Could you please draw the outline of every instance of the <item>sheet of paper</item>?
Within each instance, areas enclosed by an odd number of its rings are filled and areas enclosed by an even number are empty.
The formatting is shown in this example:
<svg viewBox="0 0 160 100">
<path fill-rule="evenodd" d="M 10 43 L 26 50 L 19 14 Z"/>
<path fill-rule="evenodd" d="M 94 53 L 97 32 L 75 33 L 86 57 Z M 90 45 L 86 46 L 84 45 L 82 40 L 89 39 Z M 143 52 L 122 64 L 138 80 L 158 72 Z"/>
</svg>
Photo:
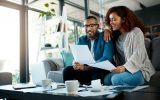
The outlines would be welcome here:
<svg viewBox="0 0 160 100">
<path fill-rule="evenodd" d="M 128 92 L 132 92 L 137 91 L 144 88 L 149 87 L 149 85 L 146 85 L 142 86 L 138 86 L 133 89 L 126 91 Z"/>
<path fill-rule="evenodd" d="M 135 86 L 128 86 L 119 85 L 115 86 L 106 86 L 105 89 L 109 91 L 114 90 L 118 90 L 116 89 L 127 92 L 132 92 L 137 91 L 144 88 L 149 87 L 149 85 Z"/>
<path fill-rule="evenodd" d="M 90 51 L 89 50 L 88 46 L 86 45 L 70 45 L 71 51 L 73 55 L 75 61 L 77 61 L 82 64 L 88 64 L 95 63 L 95 61 Z"/>
<path fill-rule="evenodd" d="M 61 89 L 56 89 L 48 91 L 45 92 L 49 93 L 62 94 L 67 94 L 67 89 L 65 88 L 59 88 Z M 85 89 L 80 87 L 79 87 L 78 91 L 83 90 Z"/>
<path fill-rule="evenodd" d="M 81 63 L 82 64 L 88 64 L 90 66 L 102 69 L 109 70 L 109 71 L 115 68 L 115 66 L 107 60 L 106 61 L 98 62 L 97 64 L 93 57 L 90 51 L 89 50 L 88 46 L 86 45 L 70 45 L 71 50 L 74 58 L 75 60 L 76 61 Z"/>
<path fill-rule="evenodd" d="M 96 92 L 86 91 L 82 92 L 78 92 L 78 95 L 83 97 L 94 96 L 107 95 L 115 93 L 111 91 L 103 90 L 105 91 Z"/>
<path fill-rule="evenodd" d="M 104 61 L 92 64 L 87 64 L 90 66 L 102 69 L 109 70 L 109 71 L 115 68 L 115 66 L 107 60 L 105 61 Z"/>
</svg>

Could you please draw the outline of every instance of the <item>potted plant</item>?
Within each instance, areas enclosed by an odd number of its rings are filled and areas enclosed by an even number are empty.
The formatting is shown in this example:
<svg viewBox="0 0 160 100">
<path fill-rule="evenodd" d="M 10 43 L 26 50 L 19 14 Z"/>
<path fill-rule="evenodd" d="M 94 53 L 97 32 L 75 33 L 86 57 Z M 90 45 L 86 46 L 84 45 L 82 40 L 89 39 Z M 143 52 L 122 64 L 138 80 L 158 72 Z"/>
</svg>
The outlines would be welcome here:
<svg viewBox="0 0 160 100">
<path fill-rule="evenodd" d="M 53 2 L 48 2 L 43 5 L 46 9 L 48 11 L 41 12 L 39 15 L 39 17 L 46 17 L 46 18 L 50 17 L 55 16 L 55 9 L 52 7 L 57 4 Z"/>
<path fill-rule="evenodd" d="M 49 38 L 51 33 L 48 31 L 50 29 L 46 27 L 48 27 L 47 22 L 51 20 L 48 19 L 50 19 L 54 16 L 56 15 L 55 12 L 54 6 L 57 4 L 52 1 L 51 2 L 47 2 L 43 4 L 43 6 L 45 10 L 39 14 L 39 18 L 42 18 L 43 21 L 43 25 L 44 31 L 42 35 L 41 45 L 41 49 L 39 50 L 44 50 L 45 54 L 46 57 L 48 58 L 52 57 L 52 55 L 50 51 L 45 51 L 46 50 L 53 49 L 52 45 L 48 39 L 48 36 Z"/>
</svg>

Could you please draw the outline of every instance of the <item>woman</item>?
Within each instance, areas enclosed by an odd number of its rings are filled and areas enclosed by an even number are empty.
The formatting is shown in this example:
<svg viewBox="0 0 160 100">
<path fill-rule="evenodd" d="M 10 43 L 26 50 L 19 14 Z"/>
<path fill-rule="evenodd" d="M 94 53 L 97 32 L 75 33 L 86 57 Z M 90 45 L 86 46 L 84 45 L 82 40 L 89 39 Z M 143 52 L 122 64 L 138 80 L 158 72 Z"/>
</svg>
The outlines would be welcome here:
<svg viewBox="0 0 160 100">
<path fill-rule="evenodd" d="M 117 85 L 136 86 L 141 85 L 149 81 L 151 76 L 155 73 L 155 71 L 149 59 L 145 48 L 144 39 L 143 32 L 144 34 L 144 27 L 143 25 L 137 17 L 131 10 L 124 6 L 117 6 L 109 9 L 106 15 L 106 20 L 111 29 L 111 37 L 112 35 L 114 42 L 115 40 L 116 51 L 115 56 L 115 60 L 117 67 L 111 71 L 113 72 L 105 76 L 104 83 L 106 85 Z M 108 34 L 107 32 L 104 34 Z"/>
</svg>

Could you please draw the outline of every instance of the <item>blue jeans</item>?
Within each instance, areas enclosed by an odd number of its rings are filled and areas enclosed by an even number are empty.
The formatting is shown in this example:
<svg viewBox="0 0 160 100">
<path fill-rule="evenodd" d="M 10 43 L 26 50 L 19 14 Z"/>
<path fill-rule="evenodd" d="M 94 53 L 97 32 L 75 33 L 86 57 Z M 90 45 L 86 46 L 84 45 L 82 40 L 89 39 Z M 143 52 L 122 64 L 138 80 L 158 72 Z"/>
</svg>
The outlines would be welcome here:
<svg viewBox="0 0 160 100">
<path fill-rule="evenodd" d="M 132 86 L 136 86 L 141 85 L 145 83 L 145 80 L 141 71 L 139 71 L 133 74 L 127 71 L 126 72 L 120 73 L 111 73 L 105 76 L 104 80 L 104 84 L 107 85 L 119 85 Z"/>
</svg>

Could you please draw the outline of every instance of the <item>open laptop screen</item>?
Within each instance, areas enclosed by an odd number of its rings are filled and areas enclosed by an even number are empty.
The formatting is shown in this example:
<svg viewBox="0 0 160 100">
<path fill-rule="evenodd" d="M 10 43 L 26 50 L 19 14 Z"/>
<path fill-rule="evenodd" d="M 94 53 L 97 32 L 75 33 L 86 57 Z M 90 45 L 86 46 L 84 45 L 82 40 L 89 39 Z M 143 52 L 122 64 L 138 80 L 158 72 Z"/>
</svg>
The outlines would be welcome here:
<svg viewBox="0 0 160 100">
<path fill-rule="evenodd" d="M 30 69 L 32 81 L 33 83 L 39 86 L 42 86 L 42 80 L 46 79 L 46 74 L 43 62 L 36 64 L 32 64 L 30 65 Z"/>
</svg>

